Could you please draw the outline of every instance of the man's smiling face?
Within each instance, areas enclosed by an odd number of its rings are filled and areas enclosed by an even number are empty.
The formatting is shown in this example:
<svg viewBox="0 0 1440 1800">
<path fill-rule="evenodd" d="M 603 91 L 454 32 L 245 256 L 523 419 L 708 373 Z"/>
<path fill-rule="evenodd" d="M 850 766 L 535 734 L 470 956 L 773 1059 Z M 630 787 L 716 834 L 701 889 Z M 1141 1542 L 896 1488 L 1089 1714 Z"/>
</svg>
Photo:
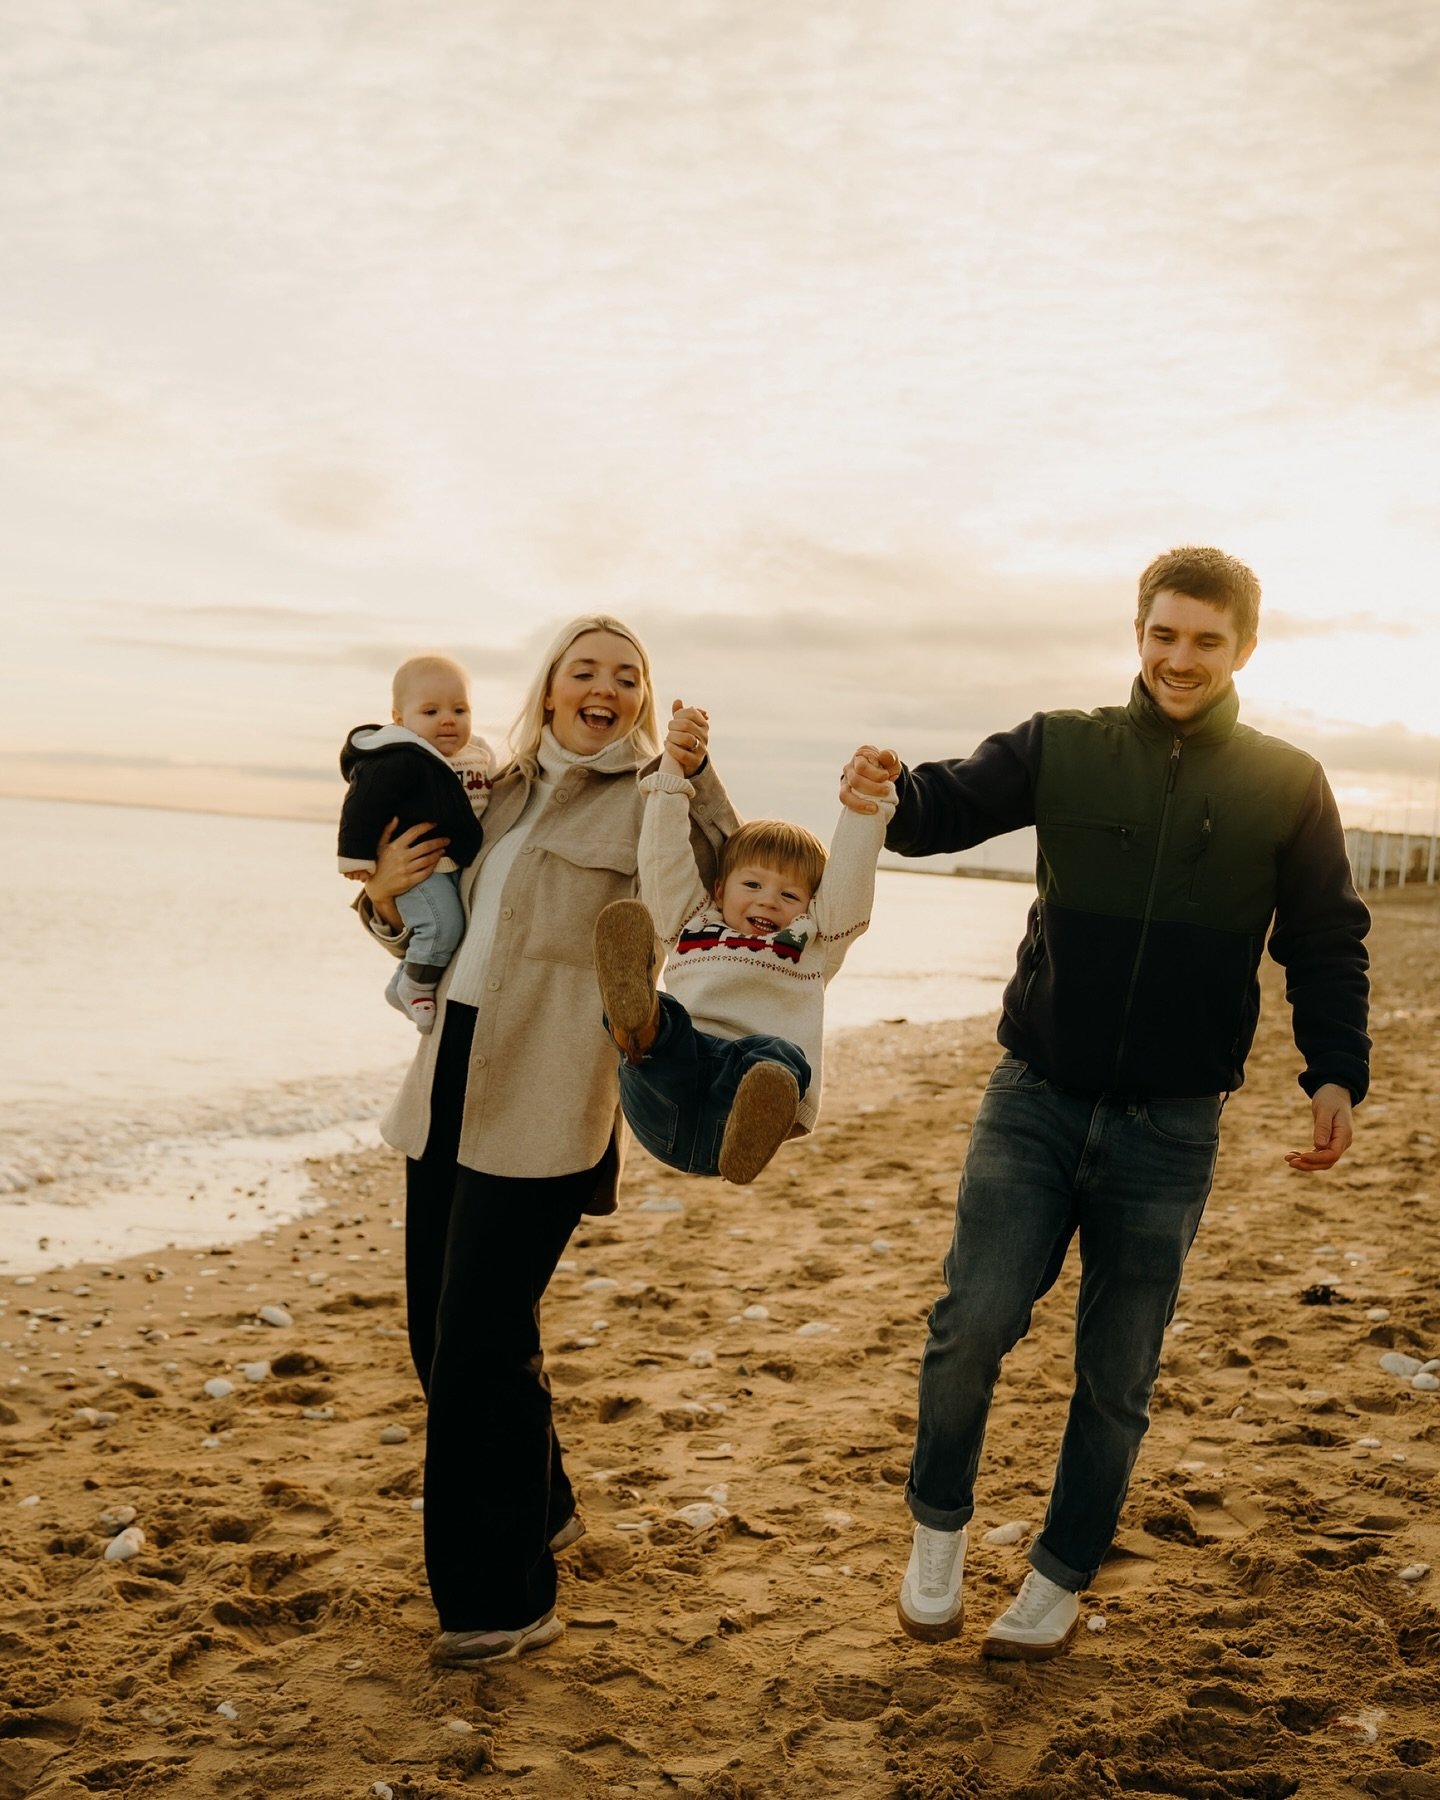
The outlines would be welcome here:
<svg viewBox="0 0 1440 1800">
<path fill-rule="evenodd" d="M 1143 683 L 1159 708 L 1182 735 L 1196 726 L 1206 712 L 1229 692 L 1234 672 L 1244 667 L 1255 647 L 1255 638 L 1241 646 L 1229 612 L 1206 601 L 1165 589 L 1156 594 L 1143 624 L 1136 627 Z"/>
</svg>

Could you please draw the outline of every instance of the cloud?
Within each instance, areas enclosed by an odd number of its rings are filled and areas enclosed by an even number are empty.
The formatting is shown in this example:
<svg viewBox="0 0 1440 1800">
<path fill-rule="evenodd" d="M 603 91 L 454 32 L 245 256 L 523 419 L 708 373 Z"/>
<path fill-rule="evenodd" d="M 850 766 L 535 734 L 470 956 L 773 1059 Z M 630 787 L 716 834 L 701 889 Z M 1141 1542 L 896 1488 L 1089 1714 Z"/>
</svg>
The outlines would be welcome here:
<svg viewBox="0 0 1440 1800">
<path fill-rule="evenodd" d="M 1254 716 L 1252 723 L 1285 738 L 1319 759 L 1329 774 L 1378 775 L 1389 777 L 1418 777 L 1425 781 L 1434 781 L 1440 768 L 1440 735 L 1419 733 L 1397 722 L 1368 727 L 1318 720 L 1304 714 Z"/>
<path fill-rule="evenodd" d="M 1262 638 L 1274 641 L 1353 634 L 1377 636 L 1410 637 L 1422 635 L 1426 627 L 1414 618 L 1389 617 L 1371 612 L 1358 612 L 1327 617 L 1262 610 L 1260 629 Z"/>
<path fill-rule="evenodd" d="M 171 773 L 208 773 L 227 778 L 252 777 L 300 783 L 314 783 L 319 772 L 314 765 L 306 766 L 210 761 L 198 759 L 107 753 L 92 751 L 81 753 L 6 749 L 6 762 L 24 763 L 33 768 L 70 772 L 82 771 L 85 767 L 140 774 Z"/>
</svg>

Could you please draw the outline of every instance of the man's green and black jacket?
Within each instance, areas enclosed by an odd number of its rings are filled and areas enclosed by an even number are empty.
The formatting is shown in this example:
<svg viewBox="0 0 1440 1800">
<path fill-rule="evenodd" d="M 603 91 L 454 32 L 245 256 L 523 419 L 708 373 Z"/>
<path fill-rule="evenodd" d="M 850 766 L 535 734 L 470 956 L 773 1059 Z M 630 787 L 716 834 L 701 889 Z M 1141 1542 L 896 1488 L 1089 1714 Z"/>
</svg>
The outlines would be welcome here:
<svg viewBox="0 0 1440 1800">
<path fill-rule="evenodd" d="M 908 856 L 960 850 L 1028 824 L 1037 827 L 1037 899 L 1003 1003 L 999 1042 L 1059 1085 L 1090 1093 L 1176 1098 L 1238 1089 L 1259 1014 L 1258 964 L 1263 947 L 1284 967 L 1306 1093 L 1333 1081 L 1363 1099 L 1368 1083 L 1366 909 L 1353 888 L 1338 811 L 1322 769 L 1311 756 L 1238 723 L 1238 700 L 1233 690 L 1187 736 L 1180 737 L 1137 678 L 1128 706 L 1041 714 L 982 743 L 971 757 L 902 769 L 886 847 Z"/>
</svg>

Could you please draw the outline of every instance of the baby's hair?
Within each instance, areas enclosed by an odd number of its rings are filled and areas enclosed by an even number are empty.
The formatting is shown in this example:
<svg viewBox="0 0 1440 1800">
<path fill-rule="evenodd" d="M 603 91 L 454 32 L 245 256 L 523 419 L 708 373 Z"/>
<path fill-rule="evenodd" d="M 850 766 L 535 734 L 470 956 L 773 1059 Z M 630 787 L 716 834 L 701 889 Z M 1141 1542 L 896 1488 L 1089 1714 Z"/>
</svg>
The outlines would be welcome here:
<svg viewBox="0 0 1440 1800">
<path fill-rule="evenodd" d="M 721 852 L 717 889 L 737 867 L 750 866 L 775 870 L 793 878 L 813 891 L 819 886 L 827 861 L 827 850 L 817 837 L 803 827 L 783 820 L 754 820 L 742 825 L 726 841 Z"/>
<path fill-rule="evenodd" d="M 404 712 L 407 694 L 415 681 L 438 674 L 451 675 L 458 679 L 469 692 L 469 680 L 467 672 L 455 659 L 440 653 L 422 653 L 406 659 L 396 670 L 392 680 L 392 707 L 397 712 Z"/>
</svg>

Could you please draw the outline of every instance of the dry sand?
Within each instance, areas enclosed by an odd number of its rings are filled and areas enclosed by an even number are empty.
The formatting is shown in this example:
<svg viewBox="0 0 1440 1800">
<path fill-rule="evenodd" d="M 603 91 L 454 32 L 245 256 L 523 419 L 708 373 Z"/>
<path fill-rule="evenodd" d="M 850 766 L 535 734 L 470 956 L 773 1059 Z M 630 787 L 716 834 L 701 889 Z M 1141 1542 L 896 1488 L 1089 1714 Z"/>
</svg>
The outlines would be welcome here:
<svg viewBox="0 0 1440 1800">
<path fill-rule="evenodd" d="M 683 1180 L 638 1159 L 620 1215 L 582 1228 L 546 1305 L 556 1407 L 590 1532 L 562 1561 L 567 1635 L 544 1652 L 484 1674 L 433 1671 L 417 1512 L 424 1420 L 402 1333 L 398 1164 L 388 1153 L 316 1171 L 334 1205 L 307 1222 L 235 1249 L 63 1272 L 0 1288 L 0 1671 L 0 1796 L 361 1797 L 886 1796 L 1440 1796 L 1440 1572 L 1403 1581 L 1406 1566 L 1439 1563 L 1440 1396 L 1380 1370 L 1381 1353 L 1440 1351 L 1436 1029 L 1440 904 L 1414 893 L 1379 907 L 1376 928 L 1376 1083 L 1353 1153 L 1330 1177 L 1294 1176 L 1280 1159 L 1306 1137 L 1279 984 L 1272 979 L 1250 1083 L 1228 1110 L 1218 1184 L 1194 1254 L 1118 1544 L 1082 1609 L 1092 1624 L 1057 1663 L 986 1666 L 975 1654 L 981 1630 L 1023 1574 L 1023 1546 L 974 1545 L 965 1636 L 938 1649 L 905 1640 L 893 1613 L 909 1532 L 902 1499 L 924 1318 L 936 1290 L 967 1128 L 993 1056 L 989 1026 L 883 1027 L 837 1045 L 826 1124 L 747 1191 Z M 1005 1370 L 992 1419 L 975 1532 L 1041 1518 L 1068 1385 L 1072 1269 Z M 102 1510 L 130 1506 L 147 1541 L 132 1561 L 106 1561 Z M 725 1513 L 698 1531 L 675 1515 L 698 1503 Z M 288 1307 L 291 1327 L 256 1323 L 263 1303 Z M 272 1372 L 253 1384 L 237 1366 L 263 1358 Z M 1329 1285 L 1334 1304 L 1304 1303 L 1313 1284 Z"/>
</svg>

